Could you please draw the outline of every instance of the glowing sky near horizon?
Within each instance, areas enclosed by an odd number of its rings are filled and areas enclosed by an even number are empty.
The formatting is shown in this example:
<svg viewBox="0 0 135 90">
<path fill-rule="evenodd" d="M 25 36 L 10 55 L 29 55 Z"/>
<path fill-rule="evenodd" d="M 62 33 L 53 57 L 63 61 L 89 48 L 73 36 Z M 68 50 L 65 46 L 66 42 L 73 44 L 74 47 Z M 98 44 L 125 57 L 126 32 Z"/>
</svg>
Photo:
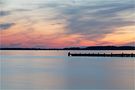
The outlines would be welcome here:
<svg viewBox="0 0 135 90">
<path fill-rule="evenodd" d="M 50 48 L 64 47 L 79 46 L 83 46 L 106 45 L 134 45 L 135 41 L 135 1 L 133 0 L 0 0 L 0 47 L 24 47 L 31 48 L 29 47 Z"/>
</svg>

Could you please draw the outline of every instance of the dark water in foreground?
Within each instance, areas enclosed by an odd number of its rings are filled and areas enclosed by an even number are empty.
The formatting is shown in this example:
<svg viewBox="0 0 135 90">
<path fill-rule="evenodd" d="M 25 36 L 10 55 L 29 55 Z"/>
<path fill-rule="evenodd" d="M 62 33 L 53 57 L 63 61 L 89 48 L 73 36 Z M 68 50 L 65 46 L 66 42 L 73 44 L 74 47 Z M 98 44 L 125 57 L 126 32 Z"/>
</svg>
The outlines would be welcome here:
<svg viewBox="0 0 135 90">
<path fill-rule="evenodd" d="M 68 57 L 67 54 L 68 51 L 0 51 L 0 72 L 1 72 L 0 76 L 0 81 L 1 81 L 0 85 L 0 90 L 11 90 L 9 89 L 16 90 L 35 90 L 62 89 L 87 89 L 91 90 L 98 89 L 120 89 L 133 90 L 135 86 L 134 87 L 135 81 L 135 58 L 129 57 L 123 57 L 125 58 L 119 57 Z M 128 53 L 135 52 L 135 51 L 99 51 L 105 53 L 103 52 L 110 53 L 110 52 L 117 53 L 125 52 Z M 87 53 L 89 51 L 70 51 L 73 52 L 83 52 Z M 90 51 L 93 52 L 99 52 L 97 51 Z"/>
</svg>

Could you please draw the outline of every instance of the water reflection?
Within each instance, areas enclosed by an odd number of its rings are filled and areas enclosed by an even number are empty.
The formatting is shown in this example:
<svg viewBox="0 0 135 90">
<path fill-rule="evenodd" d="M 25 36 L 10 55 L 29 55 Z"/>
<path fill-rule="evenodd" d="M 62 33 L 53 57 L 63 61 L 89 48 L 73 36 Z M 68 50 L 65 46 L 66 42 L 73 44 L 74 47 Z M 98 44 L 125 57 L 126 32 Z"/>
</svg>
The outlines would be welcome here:
<svg viewBox="0 0 135 90">
<path fill-rule="evenodd" d="M 1 57 L 0 61 L 1 65 L 1 78 L 0 76 L 1 84 L 1 89 L 133 89 L 134 87 L 134 73 L 135 63 L 134 58 L 123 58 L 117 57 L 119 58 L 111 57 L 67 57 L 66 55 L 68 51 L 1 51 Z M 50 57 L 49 55 L 50 52 Z"/>
<path fill-rule="evenodd" d="M 131 61 L 128 57 L 127 59 L 121 58 L 98 58 L 96 61 L 96 58 L 83 58 L 79 60 L 79 58 L 76 60 L 69 60 L 70 64 L 68 64 L 69 68 L 70 75 L 71 79 L 69 79 L 70 85 L 70 87 L 77 88 L 79 88 L 78 87 L 83 89 L 84 88 L 88 88 L 104 89 L 108 88 L 109 89 L 120 89 L 118 88 L 126 89 L 133 88 L 134 86 L 134 65 L 135 63 L 132 58 Z"/>
</svg>

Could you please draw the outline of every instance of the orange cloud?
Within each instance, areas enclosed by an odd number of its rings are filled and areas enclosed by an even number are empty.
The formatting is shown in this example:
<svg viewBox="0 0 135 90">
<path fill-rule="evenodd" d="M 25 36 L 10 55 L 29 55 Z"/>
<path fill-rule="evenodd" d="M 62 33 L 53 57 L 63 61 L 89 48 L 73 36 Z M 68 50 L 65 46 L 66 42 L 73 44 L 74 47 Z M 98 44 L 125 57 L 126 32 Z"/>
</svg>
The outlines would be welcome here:
<svg viewBox="0 0 135 90">
<path fill-rule="evenodd" d="M 126 27 L 116 28 L 118 29 L 114 31 L 116 32 L 111 33 L 106 35 L 105 38 L 101 39 L 101 42 L 109 42 L 114 44 L 115 45 L 122 45 L 130 42 L 134 42 L 135 38 L 135 26 L 124 26 Z"/>
</svg>

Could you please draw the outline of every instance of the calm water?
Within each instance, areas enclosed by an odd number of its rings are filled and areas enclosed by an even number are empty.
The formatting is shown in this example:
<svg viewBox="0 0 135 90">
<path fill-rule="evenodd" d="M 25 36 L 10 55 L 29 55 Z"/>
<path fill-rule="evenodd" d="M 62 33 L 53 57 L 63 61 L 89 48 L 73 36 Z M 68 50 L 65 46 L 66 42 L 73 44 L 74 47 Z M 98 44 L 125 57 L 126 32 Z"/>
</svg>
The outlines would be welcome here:
<svg viewBox="0 0 135 90">
<path fill-rule="evenodd" d="M 68 57 L 67 54 L 68 51 L 0 51 L 0 71 L 1 69 L 0 79 L 1 83 L 0 84 L 0 89 L 3 90 L 11 89 L 13 90 L 17 89 L 28 90 L 33 90 L 64 89 L 92 89 L 90 90 L 97 89 L 125 89 L 130 90 L 134 89 L 135 80 L 135 58 L 131 58 L 127 57 L 124 58 L 120 57 Z M 135 54 L 135 51 L 99 51 L 103 53 L 105 52 L 108 53 L 114 52 L 112 53 L 119 53 L 123 52 L 128 53 L 134 52 Z M 86 53 L 89 51 L 70 51 L 73 52 L 82 52 Z M 90 51 L 93 52 L 100 52 L 98 51 Z"/>
</svg>

